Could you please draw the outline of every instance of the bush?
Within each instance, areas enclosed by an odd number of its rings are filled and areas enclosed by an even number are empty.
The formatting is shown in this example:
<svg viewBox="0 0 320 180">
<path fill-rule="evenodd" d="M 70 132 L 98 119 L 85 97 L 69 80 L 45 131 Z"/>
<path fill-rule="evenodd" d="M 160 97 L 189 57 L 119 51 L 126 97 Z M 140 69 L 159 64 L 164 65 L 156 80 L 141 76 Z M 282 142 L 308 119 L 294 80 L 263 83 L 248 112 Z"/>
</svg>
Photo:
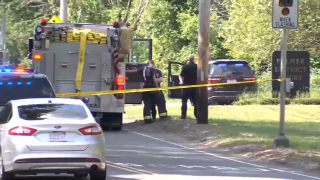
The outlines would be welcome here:
<svg viewBox="0 0 320 180">
<path fill-rule="evenodd" d="M 291 100 L 292 105 L 293 104 L 306 105 L 320 105 L 320 98 L 298 98 Z"/>
<path fill-rule="evenodd" d="M 276 105 L 280 104 L 280 99 L 278 98 L 252 98 L 250 99 L 240 99 L 240 100 L 233 103 L 235 105 Z M 286 104 L 291 104 L 291 100 L 288 98 L 286 98 L 285 101 Z"/>
<path fill-rule="evenodd" d="M 239 101 L 235 102 L 234 101 L 234 105 L 275 105 L 280 104 L 280 99 L 278 98 L 272 98 L 272 82 L 260 82 L 262 83 L 258 83 L 258 93 L 256 94 L 245 93 L 243 94 L 239 97 Z M 286 100 L 286 104 L 313 105 L 319 105 L 320 103 L 320 71 L 313 71 L 313 72 L 310 77 L 310 93 L 302 93 L 298 92 L 296 98 L 291 99 L 287 98 Z M 257 78 L 261 80 L 265 80 L 270 79 L 271 73 L 272 72 L 266 72 L 257 77 Z"/>
<path fill-rule="evenodd" d="M 276 105 L 280 104 L 280 99 L 278 98 L 252 98 L 250 99 L 240 99 L 240 100 L 233 103 L 235 105 Z M 303 105 L 320 105 L 320 98 L 300 98 L 292 99 L 286 98 L 285 102 L 288 106 L 288 104 Z"/>
</svg>

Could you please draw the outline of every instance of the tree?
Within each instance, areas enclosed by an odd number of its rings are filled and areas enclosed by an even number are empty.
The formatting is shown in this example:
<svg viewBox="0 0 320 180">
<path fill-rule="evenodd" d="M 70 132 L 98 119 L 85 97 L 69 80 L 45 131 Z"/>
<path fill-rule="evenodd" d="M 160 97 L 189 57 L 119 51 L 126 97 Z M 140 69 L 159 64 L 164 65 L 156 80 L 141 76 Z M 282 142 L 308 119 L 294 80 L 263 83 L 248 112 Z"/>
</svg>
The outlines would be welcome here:
<svg viewBox="0 0 320 180">
<path fill-rule="evenodd" d="M 266 0 L 255 1 L 237 0 L 233 0 L 232 3 L 228 8 L 230 16 L 228 20 L 223 24 L 223 37 L 225 38 L 224 45 L 225 48 L 230 49 L 230 56 L 236 58 L 248 60 L 253 64 L 255 69 L 260 71 L 264 70 L 271 65 L 271 58 L 272 52 L 280 49 L 281 31 L 279 30 L 272 29 L 271 23 L 272 7 L 272 1 Z M 312 67 L 320 67 L 319 57 L 320 53 L 318 50 L 319 48 L 319 39 L 320 35 L 319 30 L 320 24 L 319 19 L 320 21 L 319 2 L 316 0 L 309 0 L 305 1 L 300 1 L 299 28 L 298 30 L 291 30 L 289 33 L 289 41 L 288 50 L 308 50 L 311 54 L 311 61 Z"/>
</svg>

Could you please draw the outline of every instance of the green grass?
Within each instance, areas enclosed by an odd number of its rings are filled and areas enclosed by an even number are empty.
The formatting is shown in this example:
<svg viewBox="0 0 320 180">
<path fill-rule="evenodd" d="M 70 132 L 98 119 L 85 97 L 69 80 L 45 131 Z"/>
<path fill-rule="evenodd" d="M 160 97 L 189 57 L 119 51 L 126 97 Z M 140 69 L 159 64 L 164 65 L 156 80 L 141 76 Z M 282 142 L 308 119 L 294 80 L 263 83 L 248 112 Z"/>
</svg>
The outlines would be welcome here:
<svg viewBox="0 0 320 180">
<path fill-rule="evenodd" d="M 237 106 L 215 106 L 209 107 L 209 123 L 217 125 L 222 144 L 232 144 L 255 143 L 267 145 L 272 145 L 274 139 L 277 135 L 279 127 L 279 106 L 271 105 L 262 106 L 258 105 Z M 291 145 L 293 149 L 302 150 L 320 150 L 320 106 L 308 105 L 288 105 L 286 108 L 286 118 L 285 131 L 287 136 L 290 140 Z M 142 115 L 141 110 L 142 106 L 132 106 L 126 108 L 126 118 L 134 118 L 141 119 Z M 176 106 L 169 106 L 167 107 L 169 115 L 173 116 L 176 118 L 180 116 L 180 105 Z M 188 107 L 188 116 L 193 118 L 193 107 Z"/>
</svg>

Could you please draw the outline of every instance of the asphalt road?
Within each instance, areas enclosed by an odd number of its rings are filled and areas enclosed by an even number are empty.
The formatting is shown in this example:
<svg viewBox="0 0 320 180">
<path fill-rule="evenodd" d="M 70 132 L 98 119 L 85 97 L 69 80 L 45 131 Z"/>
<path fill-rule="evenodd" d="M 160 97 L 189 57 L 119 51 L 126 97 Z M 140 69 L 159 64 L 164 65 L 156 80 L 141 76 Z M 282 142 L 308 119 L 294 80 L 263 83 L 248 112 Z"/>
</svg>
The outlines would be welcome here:
<svg viewBox="0 0 320 180">
<path fill-rule="evenodd" d="M 215 150 L 201 150 L 195 149 L 193 144 L 188 144 L 177 138 L 167 134 L 146 134 L 131 126 L 125 126 L 125 130 L 117 132 L 105 132 L 107 148 L 108 180 L 216 180 L 283 180 L 305 180 L 320 179 L 320 175 L 308 173 L 300 172 L 296 170 L 285 168 L 277 165 L 255 161 L 244 160 L 231 155 L 227 152 L 223 152 Z M 47 177 L 31 178 L 33 179 L 71 180 L 71 177 L 62 176 L 56 177 L 51 178 Z"/>
<path fill-rule="evenodd" d="M 217 151 L 211 150 L 209 151 L 193 149 L 193 144 L 186 144 L 176 138 L 169 135 L 162 134 L 146 134 L 141 132 L 133 127 L 126 127 L 131 131 L 111 132 L 106 132 L 107 152 L 107 157 L 108 161 L 112 162 L 111 165 L 118 165 L 146 171 L 143 176 L 143 172 L 135 174 L 119 175 L 110 174 L 110 180 L 118 180 L 113 178 L 136 180 L 145 179 L 156 179 L 160 180 L 164 179 L 168 180 L 172 179 L 177 180 L 226 180 L 240 180 L 244 179 L 249 180 L 299 180 L 320 179 L 320 175 L 309 174 L 271 164 L 254 161 L 244 160 L 231 156 L 226 152 Z M 145 174 L 149 173 L 153 175 Z"/>
</svg>

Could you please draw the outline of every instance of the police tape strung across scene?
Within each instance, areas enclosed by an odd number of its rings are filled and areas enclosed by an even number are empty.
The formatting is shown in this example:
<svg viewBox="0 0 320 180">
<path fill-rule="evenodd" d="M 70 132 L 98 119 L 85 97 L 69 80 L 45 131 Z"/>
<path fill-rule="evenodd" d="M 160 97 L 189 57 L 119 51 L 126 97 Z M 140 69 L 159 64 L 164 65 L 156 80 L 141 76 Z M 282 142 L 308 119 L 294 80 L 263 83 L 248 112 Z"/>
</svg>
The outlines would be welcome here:
<svg viewBox="0 0 320 180">
<path fill-rule="evenodd" d="M 152 91 L 161 90 L 180 89 L 196 87 L 205 87 L 218 86 L 227 85 L 242 84 L 249 83 L 264 82 L 279 81 L 283 81 L 286 79 L 272 79 L 268 80 L 261 80 L 247 81 L 228 83 L 208 84 L 191 85 L 185 86 L 177 86 L 167 87 L 155 88 L 135 89 L 118 90 L 100 91 L 83 92 L 73 93 L 66 93 L 56 94 L 57 97 L 69 97 L 88 96 L 98 95 L 115 94 L 135 93 L 137 92 L 145 92 Z"/>
</svg>

